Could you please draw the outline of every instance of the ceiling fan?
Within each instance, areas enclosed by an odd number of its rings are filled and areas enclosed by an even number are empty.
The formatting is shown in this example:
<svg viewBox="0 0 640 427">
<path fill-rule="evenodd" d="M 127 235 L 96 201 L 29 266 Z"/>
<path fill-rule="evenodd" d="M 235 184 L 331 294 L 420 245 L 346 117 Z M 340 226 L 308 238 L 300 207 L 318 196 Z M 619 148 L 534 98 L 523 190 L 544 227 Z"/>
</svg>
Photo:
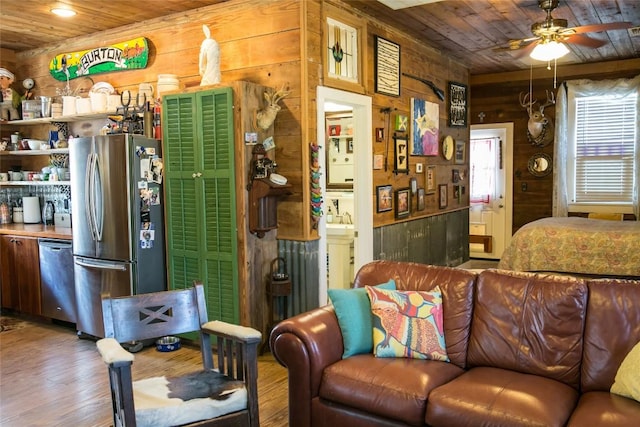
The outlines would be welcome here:
<svg viewBox="0 0 640 427">
<path fill-rule="evenodd" d="M 591 48 L 598 48 L 608 43 L 606 41 L 590 37 L 584 33 L 597 32 L 629 28 L 633 25 L 629 22 L 620 22 L 588 25 L 573 27 L 568 27 L 568 23 L 566 19 L 560 19 L 552 17 L 551 12 L 558 7 L 559 0 L 538 0 L 538 6 L 546 12 L 546 20 L 532 24 L 531 29 L 534 37 L 512 40 L 509 41 L 507 46 L 498 47 L 493 49 L 495 51 L 518 51 L 515 58 L 520 58 L 530 54 L 537 45 L 546 44 L 551 42 L 580 45 Z"/>
</svg>

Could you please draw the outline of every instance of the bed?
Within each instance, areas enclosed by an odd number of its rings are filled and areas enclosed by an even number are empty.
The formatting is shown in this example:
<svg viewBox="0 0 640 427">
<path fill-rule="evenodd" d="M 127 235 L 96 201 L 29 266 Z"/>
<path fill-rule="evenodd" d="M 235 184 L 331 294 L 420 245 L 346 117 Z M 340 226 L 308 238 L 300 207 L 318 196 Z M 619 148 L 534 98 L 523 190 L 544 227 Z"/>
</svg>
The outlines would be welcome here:
<svg viewBox="0 0 640 427">
<path fill-rule="evenodd" d="M 514 235 L 509 246 L 505 250 L 497 268 L 519 271 L 542 271 L 604 276 L 640 276 L 640 221 L 614 221 L 573 217 L 555 217 L 537 220 L 527 224 L 518 230 Z"/>
</svg>

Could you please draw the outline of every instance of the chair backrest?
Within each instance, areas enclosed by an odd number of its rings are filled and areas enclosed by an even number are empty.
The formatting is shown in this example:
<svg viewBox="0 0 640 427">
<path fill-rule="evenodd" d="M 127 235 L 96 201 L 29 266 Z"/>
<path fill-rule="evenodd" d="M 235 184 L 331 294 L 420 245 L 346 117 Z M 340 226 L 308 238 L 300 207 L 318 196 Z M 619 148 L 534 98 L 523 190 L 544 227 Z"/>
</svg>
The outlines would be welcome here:
<svg viewBox="0 0 640 427">
<path fill-rule="evenodd" d="M 120 342 L 138 341 L 170 335 L 200 331 L 201 325 L 208 321 L 203 287 L 200 282 L 195 282 L 194 287 L 182 290 L 176 290 L 142 294 L 131 296 L 108 298 L 104 298 L 102 302 L 105 338 L 113 338 Z"/>
</svg>

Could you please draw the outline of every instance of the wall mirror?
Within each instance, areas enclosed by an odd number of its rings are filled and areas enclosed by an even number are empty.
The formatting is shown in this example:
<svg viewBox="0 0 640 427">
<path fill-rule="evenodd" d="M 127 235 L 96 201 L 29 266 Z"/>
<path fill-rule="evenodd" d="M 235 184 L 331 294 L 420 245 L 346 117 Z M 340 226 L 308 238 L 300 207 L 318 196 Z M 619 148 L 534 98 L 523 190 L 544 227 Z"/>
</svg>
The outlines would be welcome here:
<svg viewBox="0 0 640 427">
<path fill-rule="evenodd" d="M 353 130 L 353 115 L 351 111 L 345 112 L 328 113 L 325 115 L 326 129 L 326 154 L 327 188 L 332 189 L 352 189 L 354 177 L 354 164 L 353 143 L 354 139 Z"/>
<path fill-rule="evenodd" d="M 528 164 L 528 171 L 534 176 L 539 177 L 543 177 L 551 173 L 552 169 L 552 160 L 550 156 L 545 153 L 537 153 L 530 157 Z"/>
</svg>

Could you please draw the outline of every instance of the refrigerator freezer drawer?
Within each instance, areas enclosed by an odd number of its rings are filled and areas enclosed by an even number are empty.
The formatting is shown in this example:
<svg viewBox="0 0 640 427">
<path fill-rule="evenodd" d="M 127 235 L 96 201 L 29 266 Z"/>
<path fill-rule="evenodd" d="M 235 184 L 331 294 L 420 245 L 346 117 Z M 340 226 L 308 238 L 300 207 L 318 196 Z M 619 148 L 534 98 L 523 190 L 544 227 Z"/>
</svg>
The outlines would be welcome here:
<svg viewBox="0 0 640 427">
<path fill-rule="evenodd" d="M 132 294 L 132 286 L 135 269 L 135 264 L 128 262 L 107 261 L 77 256 L 74 259 L 74 268 L 77 314 L 76 328 L 78 332 L 101 338 L 104 337 L 104 331 L 102 311 L 102 296 L 124 296 Z"/>
</svg>

